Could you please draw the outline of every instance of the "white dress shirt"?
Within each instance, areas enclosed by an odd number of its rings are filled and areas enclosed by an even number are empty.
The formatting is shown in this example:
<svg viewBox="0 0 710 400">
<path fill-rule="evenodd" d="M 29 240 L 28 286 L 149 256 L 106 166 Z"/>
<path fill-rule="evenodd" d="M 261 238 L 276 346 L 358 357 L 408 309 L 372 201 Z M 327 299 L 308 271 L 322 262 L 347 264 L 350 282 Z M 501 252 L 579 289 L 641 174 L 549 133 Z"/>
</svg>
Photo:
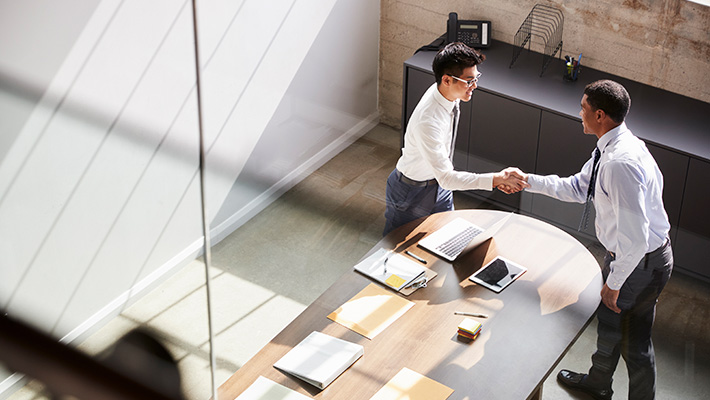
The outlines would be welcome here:
<svg viewBox="0 0 710 400">
<path fill-rule="evenodd" d="M 421 98 L 409 120 L 404 138 L 404 147 L 400 158 L 397 163 L 396 168 L 408 178 L 418 181 L 426 181 L 434 178 L 442 188 L 450 190 L 472 190 L 476 189 L 493 190 L 493 173 L 479 174 L 461 171 L 455 171 L 450 158 L 453 124 L 453 107 L 459 100 L 453 102 L 446 99 L 438 90 L 435 82 Z"/>
<path fill-rule="evenodd" d="M 616 256 L 610 267 L 611 271 L 606 283 L 610 289 L 619 290 L 625 281 L 646 253 L 656 250 L 664 243 L 671 228 L 662 201 L 663 177 L 655 161 L 643 142 L 639 139 L 623 123 L 602 136 L 596 143 L 601 152 L 594 197 L 596 235 L 602 245 Z M 564 178 L 554 175 L 543 176 L 530 174 L 528 180 L 530 185 L 529 192 L 544 194 L 565 201 L 584 203 L 591 176 L 593 157 L 585 163 L 580 173 Z"/>
</svg>

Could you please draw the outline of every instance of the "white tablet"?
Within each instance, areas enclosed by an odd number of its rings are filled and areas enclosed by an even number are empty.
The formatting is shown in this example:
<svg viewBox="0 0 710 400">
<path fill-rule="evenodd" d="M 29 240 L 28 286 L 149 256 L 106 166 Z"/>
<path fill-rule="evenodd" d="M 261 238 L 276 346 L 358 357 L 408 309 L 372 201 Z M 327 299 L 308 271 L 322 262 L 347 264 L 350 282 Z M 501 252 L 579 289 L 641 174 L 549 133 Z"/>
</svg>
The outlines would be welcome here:
<svg viewBox="0 0 710 400">
<path fill-rule="evenodd" d="M 498 256 L 480 269 L 469 278 L 469 280 L 486 287 L 498 293 L 526 272 L 527 268 L 502 257 Z"/>
</svg>

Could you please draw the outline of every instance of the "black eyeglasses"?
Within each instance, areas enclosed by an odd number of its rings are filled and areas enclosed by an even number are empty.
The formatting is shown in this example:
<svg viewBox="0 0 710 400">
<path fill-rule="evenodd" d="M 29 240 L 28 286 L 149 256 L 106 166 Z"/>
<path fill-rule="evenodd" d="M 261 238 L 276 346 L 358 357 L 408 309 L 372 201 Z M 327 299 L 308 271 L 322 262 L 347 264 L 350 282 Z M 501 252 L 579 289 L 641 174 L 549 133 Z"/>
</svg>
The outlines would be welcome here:
<svg viewBox="0 0 710 400">
<path fill-rule="evenodd" d="M 448 75 L 455 79 L 464 83 L 469 87 L 473 86 L 473 84 L 477 83 L 482 74 L 480 73 L 478 73 L 473 79 L 469 80 L 468 81 L 452 75 Z"/>
</svg>

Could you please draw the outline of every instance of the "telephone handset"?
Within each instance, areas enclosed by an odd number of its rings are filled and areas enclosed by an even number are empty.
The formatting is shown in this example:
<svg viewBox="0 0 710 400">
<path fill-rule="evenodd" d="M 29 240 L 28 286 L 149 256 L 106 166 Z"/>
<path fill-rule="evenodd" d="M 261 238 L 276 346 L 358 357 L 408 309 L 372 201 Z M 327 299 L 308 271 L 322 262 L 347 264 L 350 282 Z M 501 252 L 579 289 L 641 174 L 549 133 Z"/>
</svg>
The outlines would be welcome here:
<svg viewBox="0 0 710 400">
<path fill-rule="evenodd" d="M 447 27 L 447 43 L 458 42 L 462 42 L 473 48 L 489 47 L 490 43 L 491 21 L 465 20 L 459 20 L 456 12 L 450 12 Z"/>
</svg>

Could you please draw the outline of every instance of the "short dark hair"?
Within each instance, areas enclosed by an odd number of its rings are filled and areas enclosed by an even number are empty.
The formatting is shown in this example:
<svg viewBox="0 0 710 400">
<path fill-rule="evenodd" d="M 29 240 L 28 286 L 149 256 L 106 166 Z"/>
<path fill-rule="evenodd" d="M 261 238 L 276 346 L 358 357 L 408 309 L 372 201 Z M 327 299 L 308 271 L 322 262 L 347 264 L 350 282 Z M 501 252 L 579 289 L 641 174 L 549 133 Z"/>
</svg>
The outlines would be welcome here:
<svg viewBox="0 0 710 400">
<path fill-rule="evenodd" d="M 437 53 L 433 60 L 432 67 L 437 84 L 440 84 L 444 75 L 451 75 L 458 76 L 462 75 L 464 69 L 475 66 L 481 63 L 485 60 L 485 56 L 461 42 L 455 42 L 447 45 Z"/>
<path fill-rule="evenodd" d="M 590 83 L 585 87 L 584 92 L 587 96 L 587 101 L 593 110 L 602 109 L 615 123 L 622 123 L 629 111 L 631 102 L 630 96 L 624 86 L 614 81 L 608 80 L 600 80 Z"/>
</svg>

